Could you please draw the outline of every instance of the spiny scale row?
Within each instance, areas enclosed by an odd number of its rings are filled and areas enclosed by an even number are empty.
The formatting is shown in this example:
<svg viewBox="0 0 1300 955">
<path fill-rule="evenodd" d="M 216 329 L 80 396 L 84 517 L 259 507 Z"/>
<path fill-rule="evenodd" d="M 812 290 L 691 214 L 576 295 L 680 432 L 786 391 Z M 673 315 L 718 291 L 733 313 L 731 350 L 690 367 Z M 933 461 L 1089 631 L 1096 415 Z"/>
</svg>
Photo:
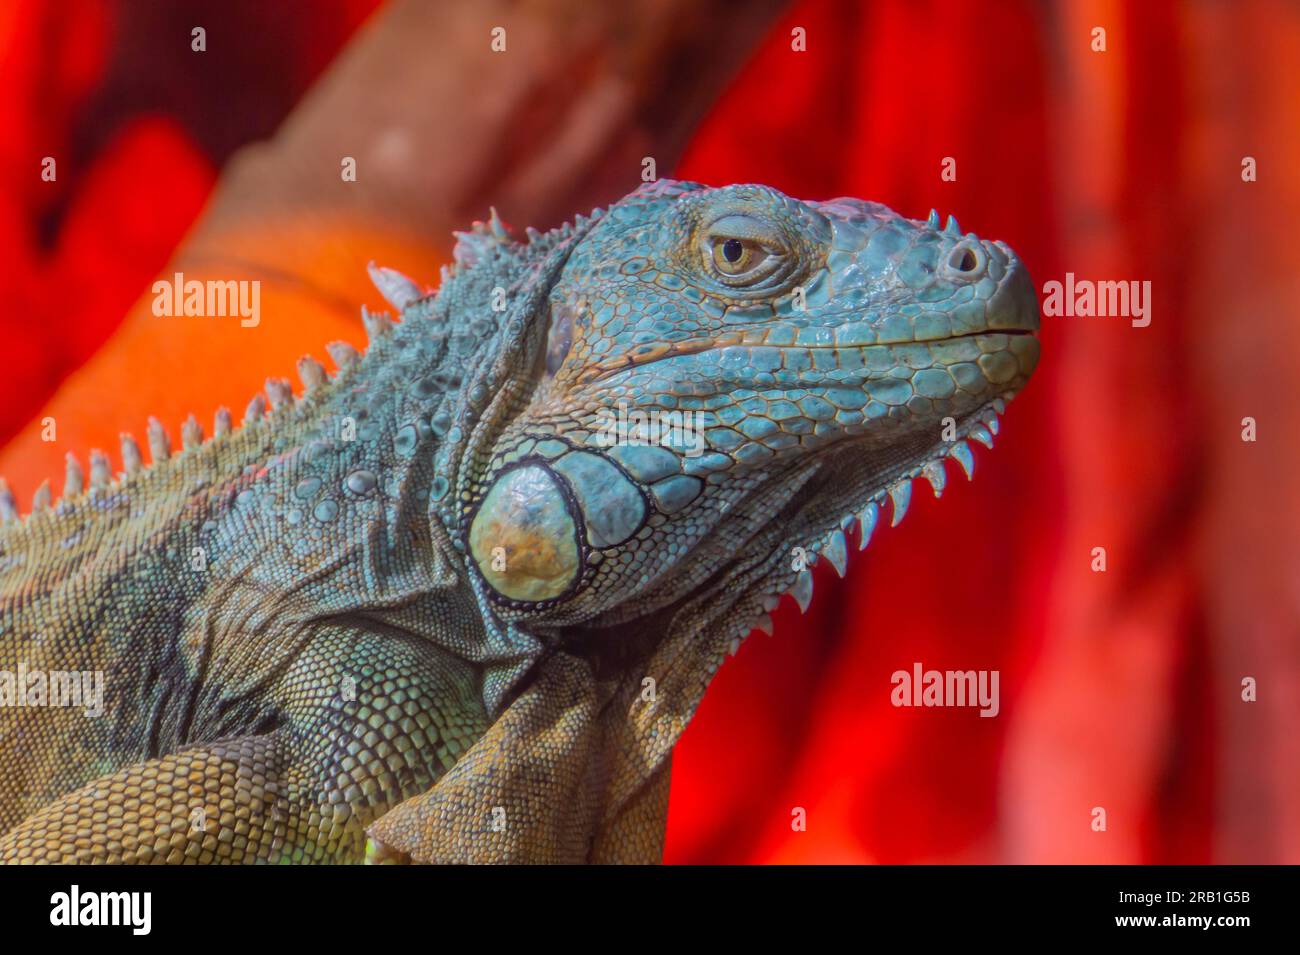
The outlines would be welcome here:
<svg viewBox="0 0 1300 955">
<path fill-rule="evenodd" d="M 947 235 L 960 237 L 963 233 L 959 224 L 954 216 L 949 215 L 946 225 L 943 227 L 942 232 Z M 936 209 L 932 208 L 929 215 L 927 222 L 928 227 L 935 230 L 940 230 L 940 216 Z"/>
<path fill-rule="evenodd" d="M 442 267 L 442 279 L 444 283 L 453 276 L 459 267 L 472 268 L 495 251 L 503 249 L 518 241 L 512 231 L 501 219 L 493 206 L 487 222 L 474 221 L 469 230 L 452 232 L 456 242 L 453 252 L 453 265 Z M 596 207 L 589 216 L 576 215 L 573 220 L 545 233 L 531 227 L 524 229 L 529 248 L 536 253 L 545 253 L 558 243 L 567 239 L 604 214 L 604 209 Z M 396 306 L 398 301 L 386 294 L 386 298 Z"/>
<path fill-rule="evenodd" d="M 396 270 L 378 266 L 372 262 L 368 265 L 368 275 L 383 297 L 400 311 L 426 294 L 414 281 Z M 262 420 L 267 411 L 293 402 L 294 398 L 289 380 L 272 378 L 265 383 L 265 394 L 255 394 L 245 410 L 243 425 Z M 150 416 L 147 428 L 147 438 L 152 464 L 168 460 L 172 452 L 170 437 L 159 420 Z M 86 474 L 75 455 L 69 452 L 66 458 L 63 498 L 70 499 L 80 495 L 87 487 Z M 305 356 L 297 362 L 297 371 L 307 394 L 327 383 L 329 377 L 323 366 L 311 356 Z M 140 446 L 130 433 L 121 433 L 120 448 L 124 478 L 145 470 Z M 89 456 L 90 470 L 88 486 L 93 489 L 109 487 L 114 479 L 108 455 L 93 449 Z M 361 316 L 370 344 L 389 333 L 394 324 L 387 313 L 373 313 L 362 306 Z M 18 521 L 22 516 L 6 480 L 0 476 L 0 524 Z M 360 359 L 357 350 L 344 341 L 327 344 L 326 349 L 340 371 L 349 368 Z M 182 449 L 188 450 L 198 447 L 204 440 L 202 428 L 192 413 L 181 427 Z M 38 513 L 52 508 L 53 497 L 48 479 L 41 483 L 33 496 L 31 513 Z M 216 411 L 212 436 L 217 439 L 233 430 L 230 411 L 223 407 Z M 501 237 L 507 235 L 494 210 L 491 225 L 475 224 L 475 230 Z"/>
<path fill-rule="evenodd" d="M 367 268 L 369 277 L 386 300 L 400 312 L 429 293 L 399 271 L 370 263 Z M 288 379 L 267 379 L 265 394 L 254 395 L 245 412 L 243 424 L 262 419 L 269 407 L 273 409 L 294 400 Z M 475 222 L 470 232 L 455 234 L 469 249 L 484 239 L 502 244 L 514 238 L 493 207 L 488 223 Z M 525 232 L 530 245 L 542 249 L 571 235 L 589 221 L 599 218 L 605 211 L 597 207 L 588 218 L 581 216 L 545 234 L 530 227 Z M 160 422 L 151 416 L 147 432 L 152 464 L 171 457 L 170 439 Z M 303 356 L 296 367 L 307 394 L 329 380 L 324 368 L 311 356 Z M 140 448 L 132 436 L 123 432 L 120 442 L 124 476 L 130 476 L 144 469 Z M 108 457 L 98 450 L 90 452 L 90 488 L 108 487 L 113 479 Z M 362 306 L 361 316 L 371 345 L 391 330 L 393 323 L 386 313 L 373 313 Z M 67 455 L 64 497 L 75 497 L 86 488 L 85 474 L 73 453 Z M 7 482 L 0 476 L 0 524 L 18 520 L 21 516 Z M 359 360 L 359 353 L 345 342 L 332 342 L 325 348 L 341 371 Z M 202 429 L 192 414 L 182 426 L 182 448 L 188 450 L 203 443 Z M 54 504 L 48 480 L 44 481 L 33 495 L 32 514 L 49 509 Z M 232 430 L 230 412 L 223 407 L 216 412 L 212 436 L 219 437 Z M 443 282 L 454 274 L 455 268 L 442 267 Z M 458 255 L 461 264 L 473 264 L 464 260 Z"/>
<path fill-rule="evenodd" d="M 843 517 L 838 528 L 832 531 L 818 544 L 809 550 L 809 567 L 799 572 L 788 592 L 804 613 L 810 605 L 813 595 L 814 584 L 811 566 L 824 556 L 842 579 L 847 570 L 849 548 L 846 535 L 856 523 L 859 528 L 859 551 L 865 550 L 879 521 L 884 498 L 889 497 L 891 508 L 891 526 L 897 526 L 905 515 L 910 504 L 913 479 L 920 476 L 928 481 L 936 498 L 941 497 L 946 485 L 944 459 L 950 457 L 958 463 L 969 481 L 973 478 L 974 458 L 966 439 L 956 441 L 944 454 L 925 463 L 917 471 L 898 480 L 870 501 L 859 514 L 850 514 Z M 990 449 L 999 430 L 998 416 L 1005 411 L 1005 399 L 997 398 L 981 415 L 981 423 L 974 424 L 967 432 L 967 437 Z M 780 596 L 768 594 L 762 598 L 763 613 L 751 623 L 751 629 L 757 629 L 771 635 L 774 629 L 770 614 L 779 606 Z M 740 640 L 736 639 L 730 647 L 732 655 L 739 649 Z"/>
<path fill-rule="evenodd" d="M 114 479 L 108 455 L 93 449 L 89 456 L 89 480 L 75 455 L 69 451 L 66 460 L 63 497 L 69 499 L 81 494 L 88 486 L 93 489 L 110 487 Z M 400 310 L 425 294 L 414 281 L 395 270 L 377 266 L 373 262 L 368 265 L 368 274 L 384 298 Z M 255 394 L 246 408 L 242 425 L 260 421 L 268 411 L 290 404 L 295 400 L 289 380 L 284 378 L 269 378 L 265 384 L 265 394 Z M 149 417 L 146 436 L 152 465 L 167 460 L 173 455 L 170 437 L 158 418 Z M 308 354 L 297 361 L 297 372 L 307 395 L 328 383 L 329 376 L 322 364 Z M 130 433 L 121 433 L 120 448 L 124 478 L 145 470 L 140 446 Z M 390 332 L 394 324 L 386 312 L 373 313 L 362 306 L 361 318 L 371 345 Z M 337 341 L 328 344 L 325 348 L 340 371 L 353 366 L 360 358 L 359 352 L 347 342 Z M 21 515 L 6 480 L 0 476 L 0 524 L 19 520 Z M 182 449 L 186 451 L 199 447 L 204 441 L 203 429 L 192 413 L 181 426 Z M 54 499 L 47 479 L 34 492 L 31 513 L 35 514 L 52 508 Z M 230 411 L 223 407 L 214 414 L 213 437 L 218 438 L 233 431 Z"/>
</svg>

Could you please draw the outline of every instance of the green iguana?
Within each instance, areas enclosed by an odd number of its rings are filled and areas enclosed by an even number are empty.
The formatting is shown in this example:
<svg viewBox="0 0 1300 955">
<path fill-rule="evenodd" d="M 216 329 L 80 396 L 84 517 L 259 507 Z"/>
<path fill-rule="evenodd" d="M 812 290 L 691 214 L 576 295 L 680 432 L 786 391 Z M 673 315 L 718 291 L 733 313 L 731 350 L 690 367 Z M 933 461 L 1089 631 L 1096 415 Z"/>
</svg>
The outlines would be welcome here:
<svg viewBox="0 0 1300 955">
<path fill-rule="evenodd" d="M 432 295 L 396 272 L 372 267 L 372 276 L 401 319 L 363 312 L 369 350 L 330 345 L 334 376 L 309 356 L 298 362 L 303 394 L 273 378 L 237 427 L 221 409 L 209 440 L 191 416 L 174 454 L 162 425 L 149 421 L 150 467 L 129 435 L 122 438 L 122 473 L 94 451 L 87 479 L 71 457 L 61 501 L 41 487 L 28 517 L 0 492 L 0 744 L 0 859 L 19 862 L 656 861 L 661 857 L 670 752 L 719 664 L 788 592 L 804 608 L 813 594 L 809 563 L 821 557 L 842 573 L 853 527 L 864 547 L 885 506 L 899 522 L 918 474 L 941 492 L 947 456 L 971 473 L 970 438 L 990 446 L 1005 401 L 1025 383 L 1038 358 L 1036 297 L 1023 265 L 1006 245 L 963 234 L 954 219 L 914 221 L 859 199 L 801 203 L 758 184 L 715 188 L 663 180 L 553 232 L 515 239 L 495 215 L 458 236 L 454 263 Z M 58 706 L 69 678 L 102 679 L 102 707 Z"/>
</svg>

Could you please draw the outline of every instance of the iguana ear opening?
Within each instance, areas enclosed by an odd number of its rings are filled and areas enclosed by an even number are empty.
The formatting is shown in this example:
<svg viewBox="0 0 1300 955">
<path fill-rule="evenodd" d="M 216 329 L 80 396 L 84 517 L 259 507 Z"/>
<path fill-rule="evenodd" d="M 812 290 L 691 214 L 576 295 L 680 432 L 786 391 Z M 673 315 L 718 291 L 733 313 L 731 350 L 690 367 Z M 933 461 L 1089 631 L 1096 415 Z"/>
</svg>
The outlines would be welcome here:
<svg viewBox="0 0 1300 955">
<path fill-rule="evenodd" d="M 528 243 L 514 242 L 495 216 L 488 224 L 458 235 L 459 281 L 466 282 L 462 295 L 489 296 L 505 289 L 505 310 L 499 314 L 493 346 L 481 348 L 465 372 L 462 393 L 466 396 L 436 453 L 434 471 L 448 480 L 439 483 L 430 499 L 430 513 L 445 528 L 454 547 L 467 558 L 484 588 L 484 611 L 500 610 L 502 605 L 543 606 L 561 599 L 580 584 L 583 555 L 581 516 L 563 481 L 549 470 L 520 461 L 512 471 L 486 471 L 500 435 L 522 411 L 540 382 L 551 316 L 550 298 L 572 250 L 599 221 L 599 213 L 543 235 L 530 230 Z M 486 298 L 481 308 L 492 308 Z"/>
<path fill-rule="evenodd" d="M 547 334 L 545 367 L 547 376 L 552 377 L 557 375 L 572 346 L 574 334 L 575 310 L 565 301 L 552 301 L 550 311 L 550 321 Z"/>
</svg>

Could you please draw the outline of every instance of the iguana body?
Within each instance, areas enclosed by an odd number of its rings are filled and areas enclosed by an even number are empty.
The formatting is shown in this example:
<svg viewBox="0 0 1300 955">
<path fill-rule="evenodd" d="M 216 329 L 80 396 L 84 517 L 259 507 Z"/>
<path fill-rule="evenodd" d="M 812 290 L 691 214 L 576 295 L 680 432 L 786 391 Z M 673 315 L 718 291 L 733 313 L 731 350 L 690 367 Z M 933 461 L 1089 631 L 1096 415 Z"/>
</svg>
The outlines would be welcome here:
<svg viewBox="0 0 1300 955">
<path fill-rule="evenodd" d="M 48 705 L 0 706 L 0 857 L 7 861 L 361 861 L 411 858 L 422 861 L 656 861 L 661 851 L 670 751 L 718 664 L 787 591 L 806 606 L 812 585 L 802 554 L 844 565 L 847 531 L 860 521 L 864 545 L 887 497 L 896 523 L 918 473 L 941 491 L 945 455 L 970 468 L 969 436 L 987 443 L 1003 401 L 1024 383 L 1038 358 L 1036 300 L 1023 268 L 1008 248 L 854 200 L 802 204 L 760 185 L 717 189 L 663 181 L 556 232 L 514 240 L 496 220 L 459 236 L 456 265 L 433 296 L 385 269 L 374 274 L 402 320 L 367 314 L 368 352 L 333 347 L 337 375 L 304 358 L 301 398 L 273 379 L 237 430 L 221 412 L 210 440 L 188 421 L 178 454 L 151 422 L 152 465 L 124 438 L 122 476 L 93 454 L 88 483 L 72 461 L 64 498 L 52 507 L 44 490 L 26 518 L 0 493 L 0 672 L 101 671 L 104 714 Z M 648 444 L 636 432 L 652 412 L 687 412 L 703 443 Z M 633 427 L 609 440 L 615 418 Z"/>
</svg>

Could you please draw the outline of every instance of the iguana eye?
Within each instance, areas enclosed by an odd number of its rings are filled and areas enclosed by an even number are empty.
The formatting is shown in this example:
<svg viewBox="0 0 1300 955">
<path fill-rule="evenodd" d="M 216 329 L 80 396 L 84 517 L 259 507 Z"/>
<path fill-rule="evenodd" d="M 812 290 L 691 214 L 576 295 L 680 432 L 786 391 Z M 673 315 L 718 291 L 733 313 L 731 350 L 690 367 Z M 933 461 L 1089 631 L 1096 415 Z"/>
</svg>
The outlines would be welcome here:
<svg viewBox="0 0 1300 955">
<path fill-rule="evenodd" d="M 781 233 L 768 222 L 755 216 L 733 213 L 715 220 L 703 232 L 701 246 L 707 272 L 733 288 L 749 288 L 763 282 L 779 270 L 786 258 Z"/>
<path fill-rule="evenodd" d="M 768 252 L 758 244 L 750 240 L 717 237 L 713 239 L 711 256 L 714 267 L 723 275 L 734 277 L 743 275 L 763 262 L 768 256 Z"/>
</svg>

